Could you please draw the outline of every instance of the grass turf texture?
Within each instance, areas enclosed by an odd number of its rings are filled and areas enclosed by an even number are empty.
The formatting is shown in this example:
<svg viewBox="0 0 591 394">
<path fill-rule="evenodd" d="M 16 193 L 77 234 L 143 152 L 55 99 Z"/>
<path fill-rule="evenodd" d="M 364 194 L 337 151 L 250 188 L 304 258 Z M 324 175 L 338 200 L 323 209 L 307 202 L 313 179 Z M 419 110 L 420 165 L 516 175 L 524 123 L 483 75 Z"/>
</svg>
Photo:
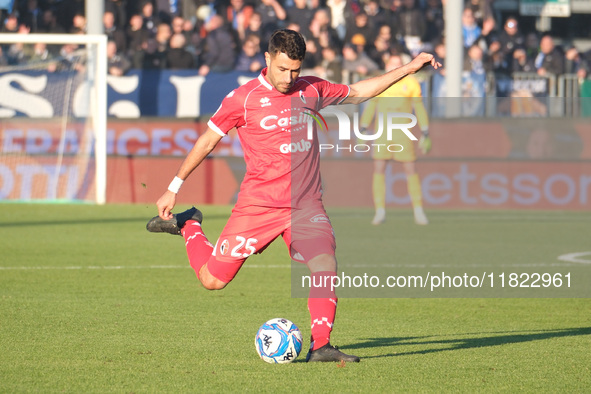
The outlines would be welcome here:
<svg viewBox="0 0 591 394">
<path fill-rule="evenodd" d="M 589 392 L 591 385 L 591 305 L 590 299 L 494 299 L 465 298 L 341 299 L 332 341 L 346 352 L 362 356 L 361 364 L 304 364 L 305 351 L 292 365 L 269 365 L 257 358 L 253 338 L 260 324 L 273 317 L 286 317 L 298 324 L 306 340 L 309 335 L 309 318 L 305 299 L 291 297 L 289 260 L 283 241 L 275 242 L 264 254 L 251 257 L 234 282 L 221 292 L 203 291 L 188 265 L 181 238 L 165 234 L 148 234 L 144 224 L 155 212 L 154 206 L 0 205 L 0 333 L 0 392 L 228 392 L 259 391 L 336 392 L 461 391 Z M 514 221 L 512 213 L 480 212 L 430 212 L 431 226 L 414 227 L 409 211 L 392 211 L 386 226 L 402 229 L 391 241 L 407 245 L 404 259 L 461 259 L 463 255 L 476 259 L 520 259 L 526 249 L 538 259 L 555 263 L 558 251 L 566 253 L 588 248 L 589 213 L 516 213 L 522 217 Z M 369 225 L 371 211 L 337 211 L 332 215 L 338 236 L 348 224 L 365 237 L 377 230 Z M 498 247 L 493 239 L 480 239 L 478 229 L 499 227 L 497 231 L 525 235 L 520 242 L 508 242 L 492 256 L 481 251 Z M 229 207 L 205 207 L 204 229 L 214 240 L 229 215 Z M 541 226 L 554 243 L 532 239 Z M 339 243 L 339 254 L 354 249 L 354 245 Z M 463 249 L 443 253 L 450 241 Z"/>
</svg>

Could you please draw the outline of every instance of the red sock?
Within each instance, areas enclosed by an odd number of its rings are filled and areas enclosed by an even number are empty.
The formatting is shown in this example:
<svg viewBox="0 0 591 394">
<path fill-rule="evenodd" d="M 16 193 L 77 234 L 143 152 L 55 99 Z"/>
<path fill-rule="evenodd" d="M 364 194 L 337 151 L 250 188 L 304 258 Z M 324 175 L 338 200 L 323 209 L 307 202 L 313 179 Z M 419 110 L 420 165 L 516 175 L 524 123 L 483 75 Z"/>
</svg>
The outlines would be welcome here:
<svg viewBox="0 0 591 394">
<path fill-rule="evenodd" d="M 334 288 L 331 288 L 332 279 L 336 274 L 336 272 L 326 271 L 322 271 L 311 274 L 312 284 L 308 301 L 308 307 L 311 318 L 311 350 L 315 350 L 329 343 L 331 333 L 335 318 L 337 303 L 337 298 L 335 294 Z"/>
<path fill-rule="evenodd" d="M 199 272 L 209 259 L 213 251 L 213 245 L 208 240 L 202 230 L 201 226 L 196 220 L 188 220 L 181 230 L 181 232 L 184 238 L 188 257 L 191 266 L 195 271 L 198 278 L 199 276 Z"/>
</svg>

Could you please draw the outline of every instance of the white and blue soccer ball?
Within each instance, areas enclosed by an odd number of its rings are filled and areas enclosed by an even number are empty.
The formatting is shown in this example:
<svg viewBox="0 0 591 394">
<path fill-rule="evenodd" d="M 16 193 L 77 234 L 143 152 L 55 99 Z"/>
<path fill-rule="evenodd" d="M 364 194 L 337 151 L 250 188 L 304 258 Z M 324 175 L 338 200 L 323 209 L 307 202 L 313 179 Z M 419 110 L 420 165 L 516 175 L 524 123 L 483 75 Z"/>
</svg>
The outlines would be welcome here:
<svg viewBox="0 0 591 394">
<path fill-rule="evenodd" d="M 289 363 L 296 359 L 302 350 L 302 334 L 296 325 L 289 320 L 282 318 L 274 318 L 264 323 L 259 329 L 255 337 L 255 345 L 257 352 L 263 361 L 270 363 L 281 363 L 279 364 Z"/>
</svg>

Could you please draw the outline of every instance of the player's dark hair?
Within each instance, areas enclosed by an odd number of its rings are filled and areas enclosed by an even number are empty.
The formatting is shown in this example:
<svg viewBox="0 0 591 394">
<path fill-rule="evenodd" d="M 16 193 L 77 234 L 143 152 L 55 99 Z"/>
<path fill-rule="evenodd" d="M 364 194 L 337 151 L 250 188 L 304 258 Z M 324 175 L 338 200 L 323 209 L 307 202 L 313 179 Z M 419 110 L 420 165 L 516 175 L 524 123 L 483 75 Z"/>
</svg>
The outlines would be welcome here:
<svg viewBox="0 0 591 394">
<path fill-rule="evenodd" d="M 268 51 L 271 56 L 274 56 L 280 53 L 285 53 L 290 59 L 303 61 L 306 51 L 306 44 L 302 35 L 295 31 L 287 29 L 282 29 L 274 32 L 269 41 Z"/>
</svg>

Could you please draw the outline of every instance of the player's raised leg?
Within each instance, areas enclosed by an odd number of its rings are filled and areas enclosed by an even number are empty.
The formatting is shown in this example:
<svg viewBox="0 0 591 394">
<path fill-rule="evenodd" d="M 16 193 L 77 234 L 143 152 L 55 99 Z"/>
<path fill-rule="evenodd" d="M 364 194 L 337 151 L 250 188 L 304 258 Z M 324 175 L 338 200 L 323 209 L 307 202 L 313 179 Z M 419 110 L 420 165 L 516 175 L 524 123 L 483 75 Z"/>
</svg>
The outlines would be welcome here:
<svg viewBox="0 0 591 394">
<path fill-rule="evenodd" d="M 183 236 L 189 261 L 197 276 L 206 289 L 222 289 L 226 284 L 211 275 L 205 266 L 212 254 L 213 250 L 213 246 L 209 241 L 203 231 L 201 225 L 203 218 L 203 214 L 196 208 L 194 207 L 179 214 L 174 214 L 172 218 L 166 220 L 156 216 L 149 221 L 146 226 L 147 230 L 151 232 L 162 233 L 166 233 Z"/>
</svg>

